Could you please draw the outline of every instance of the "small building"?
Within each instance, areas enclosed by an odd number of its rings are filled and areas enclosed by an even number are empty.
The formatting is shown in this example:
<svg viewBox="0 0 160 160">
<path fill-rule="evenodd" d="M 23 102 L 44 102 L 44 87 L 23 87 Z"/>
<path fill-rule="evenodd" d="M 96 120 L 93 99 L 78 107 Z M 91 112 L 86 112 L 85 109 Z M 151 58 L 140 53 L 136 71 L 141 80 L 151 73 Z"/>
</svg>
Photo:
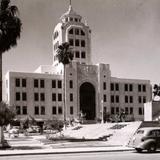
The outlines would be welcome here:
<svg viewBox="0 0 160 160">
<path fill-rule="evenodd" d="M 125 79 L 113 77 L 111 75 L 110 64 L 93 64 L 91 60 L 91 30 L 88 24 L 84 23 L 82 17 L 74 11 L 70 4 L 68 11 L 60 17 L 60 21 L 56 26 L 53 32 L 53 65 L 41 65 L 34 73 L 16 72 L 9 71 L 6 75 L 6 90 L 7 102 L 11 105 L 15 105 L 17 112 L 17 118 L 24 119 L 28 116 L 31 116 L 38 120 L 44 121 L 48 119 L 56 118 L 61 119 L 78 119 L 81 112 L 84 114 L 87 121 L 94 121 L 97 119 L 102 118 L 102 113 L 107 112 L 114 116 L 120 113 L 122 109 L 123 109 L 128 119 L 143 120 L 144 116 L 144 106 L 143 104 L 151 100 L 151 85 L 149 80 L 129 79 L 125 78 Z M 64 42 L 69 42 L 74 55 L 73 62 L 66 67 L 66 78 L 63 77 L 63 65 L 59 63 L 56 55 L 58 46 Z M 66 98 L 63 93 L 63 83 L 65 82 Z M 63 101 L 65 97 L 66 103 L 65 108 Z"/>
</svg>

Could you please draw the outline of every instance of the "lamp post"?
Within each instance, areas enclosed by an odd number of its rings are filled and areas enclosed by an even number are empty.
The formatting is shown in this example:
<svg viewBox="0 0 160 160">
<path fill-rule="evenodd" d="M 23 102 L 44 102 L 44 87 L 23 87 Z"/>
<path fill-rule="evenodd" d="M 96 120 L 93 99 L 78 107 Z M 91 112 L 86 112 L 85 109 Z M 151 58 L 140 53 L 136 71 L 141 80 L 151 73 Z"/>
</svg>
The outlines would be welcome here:
<svg viewBox="0 0 160 160">
<path fill-rule="evenodd" d="M 103 114 L 104 113 L 103 100 L 101 100 L 101 106 L 102 118 L 101 122 L 103 125 L 104 121 Z"/>
</svg>

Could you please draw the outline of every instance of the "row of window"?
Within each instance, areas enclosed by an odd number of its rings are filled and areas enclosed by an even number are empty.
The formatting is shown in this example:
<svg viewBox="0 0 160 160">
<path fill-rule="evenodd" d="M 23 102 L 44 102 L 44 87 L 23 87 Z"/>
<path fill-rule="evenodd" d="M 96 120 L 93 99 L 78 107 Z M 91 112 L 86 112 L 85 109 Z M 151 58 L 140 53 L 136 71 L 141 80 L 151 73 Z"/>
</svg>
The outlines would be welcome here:
<svg viewBox="0 0 160 160">
<path fill-rule="evenodd" d="M 85 40 L 75 39 L 75 40 L 70 38 L 69 41 L 70 46 L 83 47 L 85 47 Z"/>
<path fill-rule="evenodd" d="M 45 88 L 45 80 L 43 79 L 34 79 L 34 88 Z M 18 87 L 22 87 L 20 86 L 25 87 L 27 86 L 26 79 L 24 79 L 16 78 L 15 81 L 15 86 Z M 60 80 L 52 80 L 52 88 L 60 88 L 58 89 L 62 88 L 62 81 Z M 74 82 L 70 82 L 70 84 L 72 83 Z M 22 84 L 21 82 L 22 80 Z M 72 86 L 71 84 L 70 86 Z"/>
<path fill-rule="evenodd" d="M 134 108 L 132 107 L 125 107 L 124 110 L 125 114 L 128 115 L 132 115 L 133 113 Z M 120 108 L 118 107 L 111 107 L 111 113 L 112 115 L 117 114 L 121 113 L 120 112 Z M 144 109 L 141 107 L 139 107 L 138 110 L 138 115 L 143 115 L 144 113 Z"/>
<path fill-rule="evenodd" d="M 45 115 L 46 113 L 46 111 L 45 106 L 35 106 L 34 109 L 34 115 Z M 16 114 L 19 115 L 27 115 L 27 106 L 16 106 Z M 53 106 L 52 109 L 52 114 L 55 115 L 59 114 L 59 115 L 63 114 L 63 111 L 62 106 L 57 106 L 59 107 Z M 73 115 L 74 113 L 73 106 L 70 106 L 70 115 Z"/>
<path fill-rule="evenodd" d="M 119 91 L 119 84 L 117 83 L 111 83 L 110 86 L 110 90 L 113 91 Z M 133 84 L 124 84 L 124 91 L 127 91 L 132 92 L 133 90 Z M 146 85 L 144 84 L 138 84 L 138 92 L 146 92 Z M 107 82 L 104 82 L 103 87 L 104 90 L 106 90 L 106 84 L 105 83 Z"/>
<path fill-rule="evenodd" d="M 72 28 L 69 30 L 69 34 L 80 35 L 85 36 L 85 34 L 83 30 L 78 28 Z"/>
<path fill-rule="evenodd" d="M 82 20 L 79 18 L 67 17 L 66 19 L 65 17 L 65 22 L 67 22 L 71 21 L 72 23 L 72 21 L 76 22 L 80 22 Z"/>
<path fill-rule="evenodd" d="M 119 95 L 111 95 L 111 103 L 119 103 L 120 99 L 119 101 Z M 128 96 L 126 94 L 124 98 L 125 102 L 126 103 L 133 103 L 133 96 Z M 146 97 L 144 96 L 138 96 L 138 103 L 146 103 Z"/>
<path fill-rule="evenodd" d="M 77 58 L 86 58 L 86 54 L 85 51 L 83 51 L 80 53 L 79 51 L 75 51 L 73 54 L 74 57 Z"/>
<path fill-rule="evenodd" d="M 20 92 L 16 92 L 16 99 L 15 97 L 16 101 L 20 101 L 21 99 L 21 95 L 22 97 L 22 101 L 27 101 L 27 93 L 26 92 L 22 92 L 22 95 Z M 34 101 L 40 101 L 38 100 L 42 101 L 45 101 L 45 93 L 34 93 Z M 52 101 L 58 101 L 56 100 L 61 101 L 62 101 L 62 94 L 61 93 L 55 94 L 57 93 L 52 93 Z M 70 93 L 69 98 L 70 96 L 70 100 L 72 103 L 73 99 L 73 93 Z"/>
</svg>

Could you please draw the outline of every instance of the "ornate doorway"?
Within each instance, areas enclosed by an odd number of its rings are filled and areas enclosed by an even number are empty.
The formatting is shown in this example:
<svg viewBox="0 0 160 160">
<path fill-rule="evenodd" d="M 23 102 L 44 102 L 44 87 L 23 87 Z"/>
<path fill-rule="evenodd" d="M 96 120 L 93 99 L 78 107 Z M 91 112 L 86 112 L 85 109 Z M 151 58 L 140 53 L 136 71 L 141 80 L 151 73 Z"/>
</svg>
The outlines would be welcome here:
<svg viewBox="0 0 160 160">
<path fill-rule="evenodd" d="M 95 116 L 96 111 L 95 102 L 95 90 L 94 86 L 90 83 L 88 82 L 83 83 L 80 87 L 80 111 L 82 111 L 85 116 L 86 120 L 94 120 L 96 115 Z"/>
</svg>

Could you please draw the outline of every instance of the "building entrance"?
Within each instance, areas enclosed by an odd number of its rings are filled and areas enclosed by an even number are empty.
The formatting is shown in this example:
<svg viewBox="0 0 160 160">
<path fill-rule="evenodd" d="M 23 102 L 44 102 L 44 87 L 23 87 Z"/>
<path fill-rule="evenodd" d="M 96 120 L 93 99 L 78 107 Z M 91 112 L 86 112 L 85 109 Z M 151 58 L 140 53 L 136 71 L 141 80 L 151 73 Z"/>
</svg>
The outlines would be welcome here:
<svg viewBox="0 0 160 160">
<path fill-rule="evenodd" d="M 90 83 L 88 82 L 83 83 L 80 87 L 80 110 L 85 116 L 86 120 L 95 120 L 95 115 L 96 117 L 95 113 L 96 113 L 95 109 L 96 111 L 95 102 L 95 90 L 94 86 Z"/>
</svg>

